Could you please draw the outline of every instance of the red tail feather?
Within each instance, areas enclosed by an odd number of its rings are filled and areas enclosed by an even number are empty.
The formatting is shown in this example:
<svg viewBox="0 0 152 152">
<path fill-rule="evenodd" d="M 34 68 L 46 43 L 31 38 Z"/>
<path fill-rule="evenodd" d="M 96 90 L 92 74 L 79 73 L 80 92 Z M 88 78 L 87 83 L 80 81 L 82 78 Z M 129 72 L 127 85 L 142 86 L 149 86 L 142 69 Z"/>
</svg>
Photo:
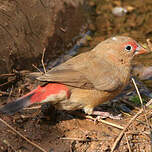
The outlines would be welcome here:
<svg viewBox="0 0 152 152">
<path fill-rule="evenodd" d="M 26 107 L 34 103 L 40 103 L 52 101 L 58 101 L 63 99 L 63 100 L 69 96 L 69 90 L 65 85 L 54 83 L 48 83 L 47 85 L 43 86 L 39 86 L 35 89 L 22 97 L 13 102 L 9 103 L 0 109 L 1 114 L 2 113 L 9 114 L 15 114 L 13 113 L 17 112 L 25 107 Z"/>
</svg>

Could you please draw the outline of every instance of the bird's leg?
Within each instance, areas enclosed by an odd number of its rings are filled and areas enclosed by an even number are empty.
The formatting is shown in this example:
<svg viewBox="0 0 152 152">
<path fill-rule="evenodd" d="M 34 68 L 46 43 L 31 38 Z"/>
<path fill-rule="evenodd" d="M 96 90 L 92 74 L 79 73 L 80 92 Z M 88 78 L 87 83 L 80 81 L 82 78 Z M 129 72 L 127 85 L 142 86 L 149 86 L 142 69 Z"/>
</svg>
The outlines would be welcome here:
<svg viewBox="0 0 152 152">
<path fill-rule="evenodd" d="M 92 114 L 92 115 L 96 115 L 97 116 L 97 120 L 100 119 L 108 118 L 120 120 L 121 118 L 122 120 L 121 115 L 121 114 L 115 116 L 108 112 L 97 111 L 93 111 Z"/>
</svg>

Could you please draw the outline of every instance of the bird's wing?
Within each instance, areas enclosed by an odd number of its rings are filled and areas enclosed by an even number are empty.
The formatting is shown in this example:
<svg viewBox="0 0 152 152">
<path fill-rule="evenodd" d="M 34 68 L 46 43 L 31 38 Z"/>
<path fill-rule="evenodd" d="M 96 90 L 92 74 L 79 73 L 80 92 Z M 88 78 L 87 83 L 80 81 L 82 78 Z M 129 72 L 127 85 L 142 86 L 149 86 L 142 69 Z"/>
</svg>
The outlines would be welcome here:
<svg viewBox="0 0 152 152">
<path fill-rule="evenodd" d="M 56 69 L 52 70 L 42 76 L 38 77 L 37 79 L 41 81 L 57 82 L 60 83 L 75 87 L 82 88 L 92 88 L 94 87 L 92 83 L 81 73 L 72 69 L 63 69 L 57 70 L 59 69 Z"/>
<path fill-rule="evenodd" d="M 118 76 L 117 78 L 117 72 L 115 72 L 109 64 L 101 62 L 99 63 L 95 61 L 94 63 L 92 59 L 91 63 L 84 66 L 82 63 L 78 66 L 74 66 L 71 64 L 62 64 L 56 67 L 49 71 L 45 74 L 44 75 L 37 78 L 38 80 L 43 81 L 57 82 L 75 87 L 88 89 L 92 89 L 92 88 L 100 90 L 109 91 L 113 91 L 119 88 L 122 84 L 119 78 Z"/>
<path fill-rule="evenodd" d="M 117 89 L 118 89 L 123 85 L 121 79 L 120 81 L 121 74 L 116 67 L 113 66 L 107 63 L 101 64 L 103 63 L 102 61 L 100 65 L 100 63 L 95 67 L 94 71 L 91 71 L 94 73 L 94 77 L 91 75 L 86 76 L 88 77 L 88 78 L 93 84 L 96 89 L 106 91 L 110 91 L 108 92 L 115 91 Z"/>
</svg>

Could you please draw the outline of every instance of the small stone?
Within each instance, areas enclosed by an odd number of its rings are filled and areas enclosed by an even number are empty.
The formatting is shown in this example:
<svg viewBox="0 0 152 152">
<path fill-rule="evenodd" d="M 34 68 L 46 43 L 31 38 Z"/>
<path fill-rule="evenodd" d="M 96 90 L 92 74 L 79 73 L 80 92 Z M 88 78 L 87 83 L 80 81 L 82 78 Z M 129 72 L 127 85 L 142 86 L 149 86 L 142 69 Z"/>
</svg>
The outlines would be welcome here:
<svg viewBox="0 0 152 152">
<path fill-rule="evenodd" d="M 127 13 L 127 9 L 120 7 L 116 7 L 112 9 L 112 13 L 117 16 L 123 16 Z"/>
</svg>

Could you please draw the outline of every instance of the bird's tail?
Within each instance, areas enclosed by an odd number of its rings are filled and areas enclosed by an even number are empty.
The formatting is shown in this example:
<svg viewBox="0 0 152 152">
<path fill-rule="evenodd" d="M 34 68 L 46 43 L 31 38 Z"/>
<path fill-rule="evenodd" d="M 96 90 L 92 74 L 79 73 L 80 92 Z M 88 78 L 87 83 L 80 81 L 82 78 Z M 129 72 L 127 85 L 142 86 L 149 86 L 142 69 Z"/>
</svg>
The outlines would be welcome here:
<svg viewBox="0 0 152 152">
<path fill-rule="evenodd" d="M 43 86 L 39 86 L 35 89 L 27 94 L 20 98 L 15 101 L 9 103 L 5 105 L 1 108 L 0 109 L 0 113 L 7 114 L 11 115 L 19 111 L 25 107 L 26 107 L 35 103 L 42 103 L 51 101 L 49 102 L 55 102 L 63 100 L 69 96 L 69 90 L 65 85 L 54 83 L 48 83 L 47 85 Z"/>
<path fill-rule="evenodd" d="M 17 112 L 25 107 L 29 106 L 30 104 L 30 99 L 33 94 L 30 94 L 30 95 L 20 98 L 15 101 L 11 102 L 7 104 L 1 108 L 0 109 L 0 113 L 7 114 L 11 115 Z"/>
</svg>

